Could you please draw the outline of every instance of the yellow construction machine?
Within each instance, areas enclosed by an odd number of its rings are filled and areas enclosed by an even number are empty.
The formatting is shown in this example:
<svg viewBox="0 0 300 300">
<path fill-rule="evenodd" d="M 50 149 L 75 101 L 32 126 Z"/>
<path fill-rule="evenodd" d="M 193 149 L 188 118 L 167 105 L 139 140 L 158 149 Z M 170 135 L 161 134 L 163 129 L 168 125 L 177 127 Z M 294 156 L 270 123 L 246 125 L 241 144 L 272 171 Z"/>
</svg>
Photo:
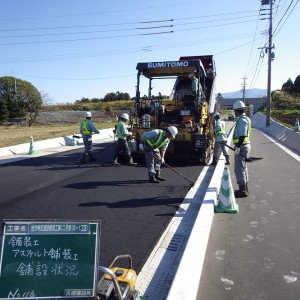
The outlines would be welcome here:
<svg viewBox="0 0 300 300">
<path fill-rule="evenodd" d="M 137 161 L 141 154 L 138 145 L 143 132 L 155 129 L 164 129 L 170 126 L 176 126 L 178 130 L 176 138 L 171 141 L 166 154 L 167 160 L 184 161 L 190 163 L 208 164 L 212 153 L 214 138 L 211 130 L 213 126 L 213 116 L 216 109 L 215 90 L 215 82 L 216 72 L 212 54 L 204 56 L 192 56 L 182 57 L 177 61 L 147 62 L 137 64 L 137 81 L 135 103 L 135 111 L 131 117 L 131 124 L 133 135 L 136 138 L 130 143 L 136 145 L 132 147 L 133 156 Z M 152 95 L 152 91 L 155 81 L 155 89 L 160 90 L 157 82 L 161 82 L 166 79 L 170 79 L 174 81 L 174 85 L 169 98 L 163 98 L 159 92 L 157 96 Z M 142 79 L 148 81 L 148 95 L 141 97 Z M 193 88 L 192 86 L 192 79 L 195 80 Z"/>
</svg>

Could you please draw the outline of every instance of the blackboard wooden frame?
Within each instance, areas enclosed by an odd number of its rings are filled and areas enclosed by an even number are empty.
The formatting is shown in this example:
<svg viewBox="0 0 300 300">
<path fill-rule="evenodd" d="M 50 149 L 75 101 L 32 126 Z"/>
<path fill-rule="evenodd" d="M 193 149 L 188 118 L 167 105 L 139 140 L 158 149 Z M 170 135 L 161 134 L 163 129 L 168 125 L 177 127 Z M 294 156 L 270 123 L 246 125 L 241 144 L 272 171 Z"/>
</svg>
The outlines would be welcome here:
<svg viewBox="0 0 300 300">
<path fill-rule="evenodd" d="M 53 220 L 4 220 L 2 227 L 2 239 L 0 261 L 0 300 L 13 299 L 68 299 L 89 300 L 96 299 L 97 293 L 98 271 L 100 248 L 101 221 Z"/>
</svg>

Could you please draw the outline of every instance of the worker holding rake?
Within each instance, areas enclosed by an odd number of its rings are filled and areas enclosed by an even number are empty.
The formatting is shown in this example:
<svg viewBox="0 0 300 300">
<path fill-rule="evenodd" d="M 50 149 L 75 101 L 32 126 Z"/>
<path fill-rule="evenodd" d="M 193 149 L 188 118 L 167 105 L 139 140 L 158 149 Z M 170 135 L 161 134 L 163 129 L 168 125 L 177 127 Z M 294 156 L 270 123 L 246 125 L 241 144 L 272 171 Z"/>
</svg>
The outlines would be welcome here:
<svg viewBox="0 0 300 300">
<path fill-rule="evenodd" d="M 153 131 L 144 132 L 141 138 L 142 143 L 139 145 L 139 149 L 145 152 L 146 163 L 148 171 L 149 179 L 149 183 L 158 183 L 166 180 L 160 175 L 161 169 L 161 165 L 164 164 L 164 157 L 165 153 L 170 141 L 170 138 L 175 138 L 178 132 L 177 128 L 174 126 L 170 126 L 165 130 L 157 129 L 151 130 Z"/>
<path fill-rule="evenodd" d="M 250 142 L 251 124 L 251 120 L 246 116 L 245 111 L 245 104 L 241 101 L 236 101 L 233 106 L 234 111 L 236 116 L 236 123 L 233 134 L 233 139 L 235 154 L 235 160 L 234 171 L 236 176 L 237 184 L 239 185 L 239 189 L 235 191 L 235 197 L 240 198 L 247 197 L 249 193 L 248 188 L 249 177 L 248 173 L 247 164 L 247 159 L 250 153 L 251 147 Z"/>
</svg>

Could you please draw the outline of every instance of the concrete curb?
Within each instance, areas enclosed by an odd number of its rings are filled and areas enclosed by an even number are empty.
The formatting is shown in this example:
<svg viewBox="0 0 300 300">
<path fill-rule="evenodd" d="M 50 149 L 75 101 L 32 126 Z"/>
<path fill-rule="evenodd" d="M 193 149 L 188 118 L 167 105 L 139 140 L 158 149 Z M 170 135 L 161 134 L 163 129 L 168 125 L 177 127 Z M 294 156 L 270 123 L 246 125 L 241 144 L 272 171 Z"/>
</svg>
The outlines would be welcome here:
<svg viewBox="0 0 300 300">
<path fill-rule="evenodd" d="M 198 289 L 203 267 L 207 247 L 211 228 L 214 214 L 214 207 L 217 203 L 217 200 L 221 183 L 222 176 L 225 164 L 225 160 L 223 154 L 222 154 L 214 171 L 213 175 L 206 192 L 189 238 L 175 276 L 168 294 L 167 300 L 182 299 L 197 299 Z M 192 276 L 187 275 L 192 273 Z"/>
<path fill-rule="evenodd" d="M 207 248 L 214 215 L 214 208 L 218 203 L 218 197 L 221 185 L 222 176 L 224 171 L 225 163 L 225 158 L 222 151 L 207 189 L 190 235 L 181 260 L 177 270 L 168 295 L 167 300 L 182 299 L 197 299 L 197 295 Z M 231 143 L 233 133 L 232 128 L 228 133 L 228 144 Z M 192 276 L 187 276 L 191 271 L 192 267 Z M 194 268 L 191 266 L 197 266 Z"/>
</svg>

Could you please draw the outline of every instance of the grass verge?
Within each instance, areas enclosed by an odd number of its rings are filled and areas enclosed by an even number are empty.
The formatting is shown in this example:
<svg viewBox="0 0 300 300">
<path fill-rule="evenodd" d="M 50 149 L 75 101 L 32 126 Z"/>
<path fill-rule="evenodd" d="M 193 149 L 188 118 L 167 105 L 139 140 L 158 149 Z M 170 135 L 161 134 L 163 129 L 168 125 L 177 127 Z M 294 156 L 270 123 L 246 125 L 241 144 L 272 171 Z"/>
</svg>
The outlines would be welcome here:
<svg viewBox="0 0 300 300">
<path fill-rule="evenodd" d="M 26 143 L 30 141 L 31 135 L 35 141 L 37 141 L 49 139 L 66 136 L 73 135 L 74 133 L 79 134 L 79 124 L 62 124 L 60 125 L 46 125 L 27 127 L 17 125 L 13 126 L 0 126 L 0 147 L 6 147 Z M 100 123 L 94 122 L 97 129 L 113 128 L 116 123 L 114 122 Z"/>
</svg>

